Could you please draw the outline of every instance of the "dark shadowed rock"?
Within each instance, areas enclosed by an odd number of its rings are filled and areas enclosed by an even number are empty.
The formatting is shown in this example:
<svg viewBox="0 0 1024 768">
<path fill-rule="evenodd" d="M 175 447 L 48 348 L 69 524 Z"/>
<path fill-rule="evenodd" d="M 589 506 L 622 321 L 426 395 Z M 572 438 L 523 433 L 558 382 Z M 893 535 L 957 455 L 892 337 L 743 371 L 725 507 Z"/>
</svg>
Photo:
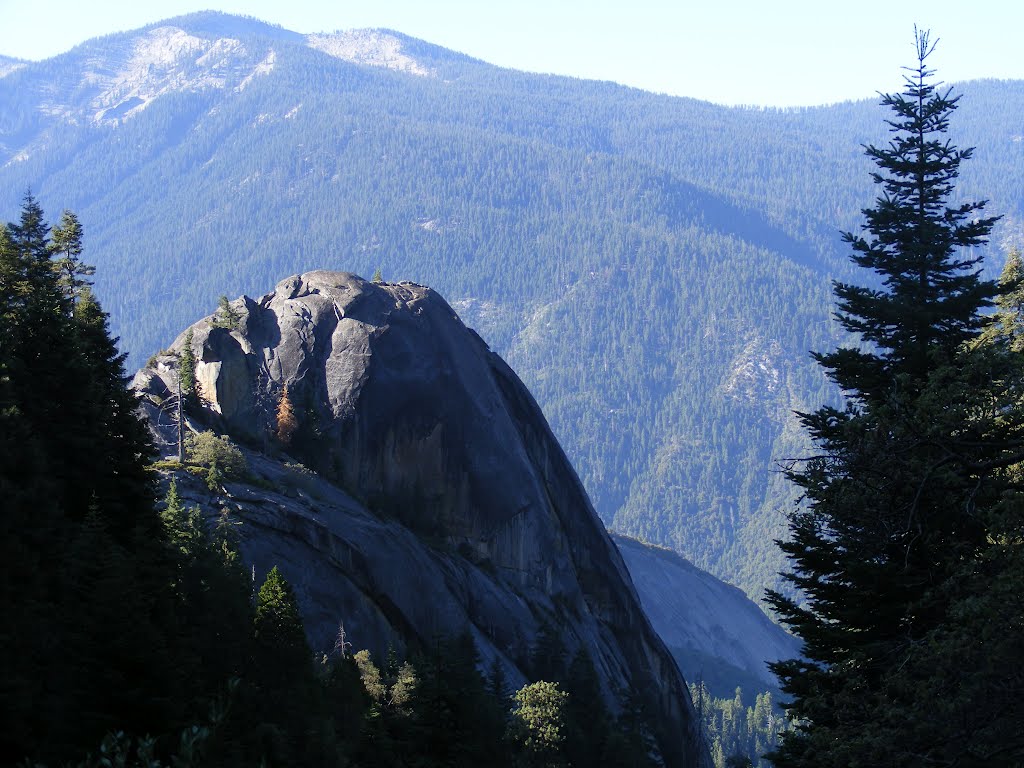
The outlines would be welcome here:
<svg viewBox="0 0 1024 768">
<path fill-rule="evenodd" d="M 223 504 L 243 522 L 243 553 L 263 573 L 276 563 L 297 589 L 314 647 L 329 649 L 341 621 L 354 644 L 382 653 L 388 645 L 426 647 L 436 635 L 471 631 L 486 663 L 498 659 L 512 682 L 530 679 L 530 647 L 545 625 L 556 628 L 568 659 L 581 647 L 590 652 L 613 709 L 625 691 L 635 691 L 648 710 L 662 756 L 673 767 L 707 764 L 685 685 L 675 662 L 645 617 L 623 562 L 532 397 L 510 368 L 432 290 L 415 284 L 374 284 L 347 273 L 318 271 L 290 277 L 261 299 L 232 302 L 242 318 L 236 330 L 214 327 L 210 317 L 192 326 L 198 380 L 207 403 L 201 418 L 254 447 L 269 442 L 266 430 L 285 385 L 301 423 L 289 453 L 317 471 L 315 475 L 251 452 L 250 465 L 263 486 L 228 485 L 228 498 L 212 497 L 198 481 L 184 482 L 184 493 L 210 512 Z M 138 374 L 134 384 L 149 403 L 161 402 L 174 388 L 176 359 L 169 354 Z M 183 349 L 185 332 L 172 345 L 172 354 Z"/>
</svg>

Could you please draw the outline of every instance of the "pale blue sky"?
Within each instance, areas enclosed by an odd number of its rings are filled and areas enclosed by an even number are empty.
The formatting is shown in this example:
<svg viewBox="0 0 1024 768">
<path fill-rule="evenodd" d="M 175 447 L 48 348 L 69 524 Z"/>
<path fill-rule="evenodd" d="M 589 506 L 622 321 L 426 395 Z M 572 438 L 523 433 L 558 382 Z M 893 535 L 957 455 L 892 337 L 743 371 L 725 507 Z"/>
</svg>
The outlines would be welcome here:
<svg viewBox="0 0 1024 768">
<path fill-rule="evenodd" d="M 984 77 L 1024 79 L 1024 58 L 1020 46 L 1020 30 L 1024 28 L 1024 2 L 1009 0 L 930 0 L 918 4 L 891 0 L 703 0 L 460 0 L 73 0 L 0 0 L 0 53 L 31 59 L 47 58 L 97 35 L 130 29 L 195 10 L 212 9 L 249 15 L 304 33 L 383 26 L 501 65 L 524 70 L 614 81 L 657 92 L 696 97 L 721 103 L 785 106 L 817 104 L 867 97 L 900 88 L 900 66 L 911 63 L 913 24 L 928 28 L 942 40 L 932 62 L 948 83 Z"/>
</svg>

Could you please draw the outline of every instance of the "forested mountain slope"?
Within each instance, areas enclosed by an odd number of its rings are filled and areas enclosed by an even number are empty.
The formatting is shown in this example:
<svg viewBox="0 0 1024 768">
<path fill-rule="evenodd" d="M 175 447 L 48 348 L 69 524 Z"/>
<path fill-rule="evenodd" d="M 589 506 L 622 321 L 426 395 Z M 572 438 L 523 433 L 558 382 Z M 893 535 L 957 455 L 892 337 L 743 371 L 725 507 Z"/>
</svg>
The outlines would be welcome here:
<svg viewBox="0 0 1024 768">
<path fill-rule="evenodd" d="M 885 140 L 881 109 L 870 101 L 791 111 L 733 109 L 600 83 L 507 71 L 390 31 L 368 31 L 308 37 L 246 19 L 199 14 L 96 40 L 50 60 L 0 70 L 0 204 L 11 213 L 28 186 L 49 210 L 73 208 L 84 223 L 99 294 L 134 365 L 171 342 L 175 329 L 214 308 L 218 294 L 254 294 L 283 275 L 324 267 L 429 283 L 447 296 L 467 323 L 478 328 L 534 392 L 607 525 L 668 546 L 759 599 L 782 563 L 772 544 L 791 495 L 772 464 L 804 449 L 790 411 L 812 408 L 832 394 L 806 352 L 835 345 L 829 278 L 848 273 L 838 229 L 853 227 L 874 194 L 860 144 Z M 998 237 L 1015 231 L 1022 209 L 1024 83 L 970 82 L 952 130 L 958 145 L 978 147 L 957 188 L 966 198 L 990 197 L 990 210 L 1009 214 Z"/>
</svg>

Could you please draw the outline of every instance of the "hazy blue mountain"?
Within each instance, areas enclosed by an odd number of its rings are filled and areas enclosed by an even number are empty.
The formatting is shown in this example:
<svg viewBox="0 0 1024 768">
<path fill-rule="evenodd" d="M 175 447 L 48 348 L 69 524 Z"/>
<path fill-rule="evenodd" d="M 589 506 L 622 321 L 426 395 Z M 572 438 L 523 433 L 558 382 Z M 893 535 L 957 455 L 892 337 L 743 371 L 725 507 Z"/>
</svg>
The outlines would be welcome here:
<svg viewBox="0 0 1024 768">
<path fill-rule="evenodd" d="M 777 680 L 768 668 L 767 663 L 799 656 L 801 647 L 799 640 L 776 625 L 740 590 L 697 568 L 674 552 L 616 534 L 613 539 L 623 557 L 644 609 L 653 626 L 674 656 L 685 678 L 691 685 L 702 681 L 712 694 L 718 697 L 731 698 L 739 685 L 748 694 L 778 689 Z"/>
<path fill-rule="evenodd" d="M 803 110 L 735 109 L 602 83 L 505 70 L 391 31 L 369 30 L 309 37 L 247 19 L 206 12 L 91 41 L 60 56 L 14 69 L 0 66 L 0 203 L 10 219 L 29 186 L 55 218 L 64 207 L 76 210 L 86 229 L 87 260 L 99 266 L 97 290 L 134 365 L 168 344 L 189 319 L 213 310 L 219 295 L 255 294 L 286 275 L 324 267 L 412 280 L 436 287 L 518 372 L 539 401 L 608 526 L 668 546 L 758 599 L 783 564 L 772 543 L 793 494 L 772 467 L 807 450 L 790 413 L 834 396 L 806 353 L 835 345 L 829 280 L 850 274 L 837 230 L 855 227 L 874 194 L 861 144 L 886 140 L 883 110 L 870 101 Z M 978 148 L 957 187 L 965 196 L 990 198 L 992 211 L 1006 214 L 999 240 L 1021 228 L 1024 165 L 1024 82 L 968 82 L 951 137 Z M 1001 250 L 993 247 L 992 268 L 1000 268 Z"/>
</svg>

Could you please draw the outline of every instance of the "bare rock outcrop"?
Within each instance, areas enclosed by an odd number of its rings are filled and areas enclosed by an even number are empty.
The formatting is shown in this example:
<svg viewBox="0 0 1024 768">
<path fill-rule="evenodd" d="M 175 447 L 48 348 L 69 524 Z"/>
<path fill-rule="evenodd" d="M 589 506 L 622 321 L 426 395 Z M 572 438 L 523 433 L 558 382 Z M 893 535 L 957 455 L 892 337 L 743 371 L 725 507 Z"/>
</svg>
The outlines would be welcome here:
<svg viewBox="0 0 1024 768">
<path fill-rule="evenodd" d="M 614 534 L 613 539 L 625 561 L 644 608 L 654 627 L 675 657 L 680 667 L 691 683 L 701 679 L 714 695 L 730 699 L 738 685 L 749 695 L 778 689 L 778 681 L 768 668 L 768 663 L 799 657 L 801 649 L 800 641 L 776 624 L 740 590 L 703 571 L 673 551 Z"/>
<path fill-rule="evenodd" d="M 261 481 L 258 485 L 228 484 L 229 497 L 214 499 L 196 482 L 184 490 L 207 510 L 223 504 L 243 522 L 243 554 L 261 571 L 277 563 L 298 591 L 313 644 L 329 649 L 340 621 L 357 644 L 381 652 L 387 645 L 424 647 L 437 635 L 471 631 L 485 661 L 499 660 L 512 682 L 529 679 L 530 648 L 544 627 L 555 628 L 569 658 L 581 647 L 590 652 L 613 710 L 626 690 L 637 693 L 649 715 L 659 750 L 667 766 L 702 766 L 708 764 L 684 681 L 676 664 L 644 614 L 625 565 L 531 395 L 515 375 L 433 290 L 411 283 L 376 284 L 347 273 L 317 271 L 287 278 L 265 297 L 232 302 L 240 318 L 235 328 L 217 327 L 212 316 L 193 325 L 191 336 L 208 423 L 253 447 L 283 451 L 270 436 L 277 402 L 286 387 L 301 424 L 288 451 L 315 475 L 252 451 L 249 464 Z M 159 403 L 175 388 L 175 357 L 166 355 L 138 374 L 134 382 L 160 431 Z M 181 352 L 188 336 L 182 332 L 170 352 Z"/>
</svg>

